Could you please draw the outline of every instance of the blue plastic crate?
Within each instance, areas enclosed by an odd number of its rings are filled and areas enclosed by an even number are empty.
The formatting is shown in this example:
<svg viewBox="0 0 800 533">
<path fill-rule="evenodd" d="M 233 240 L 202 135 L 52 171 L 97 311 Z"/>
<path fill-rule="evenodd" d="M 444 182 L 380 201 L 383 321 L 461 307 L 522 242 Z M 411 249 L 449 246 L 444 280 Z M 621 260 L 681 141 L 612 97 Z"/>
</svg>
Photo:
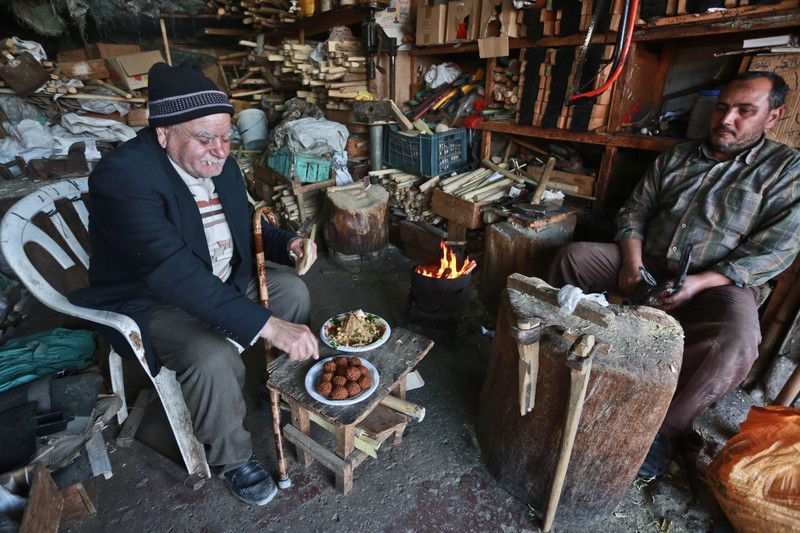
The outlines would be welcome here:
<svg viewBox="0 0 800 533">
<path fill-rule="evenodd" d="M 292 179 L 296 176 L 301 182 L 308 183 L 313 183 L 327 180 L 330 176 L 330 170 L 331 164 L 330 159 L 302 154 L 294 154 L 284 147 L 280 149 L 276 155 L 269 155 L 267 162 L 268 167 L 274 170 L 283 176 Z"/>
<path fill-rule="evenodd" d="M 444 132 L 431 135 L 425 134 L 410 136 L 399 132 L 395 127 L 391 127 L 385 136 L 384 161 L 389 167 L 424 176 L 431 177 L 460 171 L 468 164 L 468 150 L 467 133 L 465 128 L 459 128 Z"/>
</svg>

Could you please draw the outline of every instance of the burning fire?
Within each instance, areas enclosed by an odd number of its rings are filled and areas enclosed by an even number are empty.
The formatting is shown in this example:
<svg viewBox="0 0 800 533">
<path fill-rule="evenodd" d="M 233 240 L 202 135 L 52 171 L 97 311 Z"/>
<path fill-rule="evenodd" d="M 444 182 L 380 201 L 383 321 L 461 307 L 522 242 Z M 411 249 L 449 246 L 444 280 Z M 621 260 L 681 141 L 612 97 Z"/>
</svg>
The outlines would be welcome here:
<svg viewBox="0 0 800 533">
<path fill-rule="evenodd" d="M 435 265 L 420 265 L 415 268 L 415 272 L 423 276 L 435 278 L 439 278 L 454 279 L 469 274 L 477 265 L 475 262 L 467 257 L 460 269 L 457 266 L 457 261 L 454 252 L 447 247 L 444 242 L 440 242 L 440 247 L 442 250 L 442 255 L 437 271 Z"/>
</svg>

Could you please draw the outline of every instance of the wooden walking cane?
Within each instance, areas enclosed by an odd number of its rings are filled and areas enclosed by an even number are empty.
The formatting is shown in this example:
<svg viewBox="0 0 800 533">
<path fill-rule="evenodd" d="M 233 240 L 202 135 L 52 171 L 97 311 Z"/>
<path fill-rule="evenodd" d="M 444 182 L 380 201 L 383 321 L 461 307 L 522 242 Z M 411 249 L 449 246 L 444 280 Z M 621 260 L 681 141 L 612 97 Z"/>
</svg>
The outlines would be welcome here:
<svg viewBox="0 0 800 533">
<path fill-rule="evenodd" d="M 265 308 L 269 308 L 269 301 L 266 277 L 266 261 L 264 253 L 262 226 L 262 217 L 266 216 L 270 224 L 277 226 L 274 215 L 266 206 L 256 209 L 253 219 L 254 240 L 259 288 L 259 301 Z M 281 425 L 280 394 L 276 391 L 269 389 L 271 410 L 276 449 L 276 455 L 279 474 L 278 485 L 282 490 L 291 486 L 284 449 Z M 270 344 L 264 339 L 265 355 L 267 367 L 266 381 L 269 379 L 269 356 Z"/>
</svg>

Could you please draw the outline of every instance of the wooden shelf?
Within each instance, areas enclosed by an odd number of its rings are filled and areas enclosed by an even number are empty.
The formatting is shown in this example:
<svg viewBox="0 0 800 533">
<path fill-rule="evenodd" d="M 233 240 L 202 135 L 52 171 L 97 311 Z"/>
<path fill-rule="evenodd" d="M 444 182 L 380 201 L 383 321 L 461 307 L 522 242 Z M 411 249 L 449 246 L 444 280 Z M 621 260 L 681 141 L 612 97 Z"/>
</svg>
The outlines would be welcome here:
<svg viewBox="0 0 800 533">
<path fill-rule="evenodd" d="M 659 137 L 653 137 L 633 135 L 619 133 L 613 134 L 585 132 L 576 132 L 568 130 L 543 128 L 534 126 L 527 126 L 505 122 L 489 122 L 481 122 L 478 127 L 481 130 L 505 134 L 591 144 L 647 150 L 660 152 L 668 149 L 685 140 Z"/>
<path fill-rule="evenodd" d="M 717 12 L 664 17 L 644 27 L 640 26 L 634 29 L 633 38 L 634 42 L 659 41 L 697 37 L 710 37 L 722 34 L 752 32 L 785 28 L 795 28 L 800 26 L 800 7 L 784 7 L 780 7 L 793 2 L 784 2 L 780 4 L 765 6 L 750 6 Z M 509 39 L 509 49 L 517 49 L 535 47 L 579 46 L 585 41 L 585 31 L 571 35 L 543 37 L 536 40 L 517 38 Z M 412 49 L 411 54 L 416 56 L 439 55 L 458 53 L 478 52 L 477 42 L 463 42 L 454 44 L 435 45 Z M 615 42 L 616 32 L 593 36 L 592 43 Z M 740 19 L 747 17 L 746 24 Z"/>
<path fill-rule="evenodd" d="M 280 30 L 269 32 L 265 34 L 266 39 L 270 41 L 275 41 L 290 36 L 296 36 L 299 34 L 306 38 L 324 33 L 334 26 L 350 26 L 362 22 L 368 16 L 368 10 L 359 6 L 343 6 L 333 10 L 319 13 L 309 17 L 301 18 L 294 22 L 289 24 L 283 25 Z"/>
</svg>

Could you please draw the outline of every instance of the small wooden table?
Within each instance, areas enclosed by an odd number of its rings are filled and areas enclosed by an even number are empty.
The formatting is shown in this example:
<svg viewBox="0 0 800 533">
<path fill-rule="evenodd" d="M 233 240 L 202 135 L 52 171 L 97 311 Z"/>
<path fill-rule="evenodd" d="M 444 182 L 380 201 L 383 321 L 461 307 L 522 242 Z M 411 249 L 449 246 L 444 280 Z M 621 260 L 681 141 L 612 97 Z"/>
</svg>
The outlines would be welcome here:
<svg viewBox="0 0 800 533">
<path fill-rule="evenodd" d="M 371 454 L 356 448 L 358 436 L 364 434 L 370 439 L 382 443 L 393 435 L 392 444 L 399 444 L 408 421 L 407 416 L 382 404 L 389 394 L 405 400 L 406 376 L 417 365 L 433 346 L 433 341 L 401 328 L 396 328 L 383 346 L 366 352 L 346 355 L 357 355 L 372 364 L 377 370 L 380 384 L 372 395 L 363 401 L 346 406 L 323 405 L 308 394 L 304 382 L 307 372 L 317 361 L 311 360 L 300 363 L 285 363 L 273 370 L 267 384 L 270 389 L 277 392 L 290 407 L 292 421 L 283 428 L 284 438 L 296 445 L 298 458 L 306 467 L 315 459 L 335 473 L 337 489 L 346 495 L 352 488 L 353 471 Z M 334 432 L 336 443 L 335 453 L 329 450 L 311 437 L 311 420 Z M 340 352 L 327 347 L 320 350 L 321 359 Z"/>
</svg>

